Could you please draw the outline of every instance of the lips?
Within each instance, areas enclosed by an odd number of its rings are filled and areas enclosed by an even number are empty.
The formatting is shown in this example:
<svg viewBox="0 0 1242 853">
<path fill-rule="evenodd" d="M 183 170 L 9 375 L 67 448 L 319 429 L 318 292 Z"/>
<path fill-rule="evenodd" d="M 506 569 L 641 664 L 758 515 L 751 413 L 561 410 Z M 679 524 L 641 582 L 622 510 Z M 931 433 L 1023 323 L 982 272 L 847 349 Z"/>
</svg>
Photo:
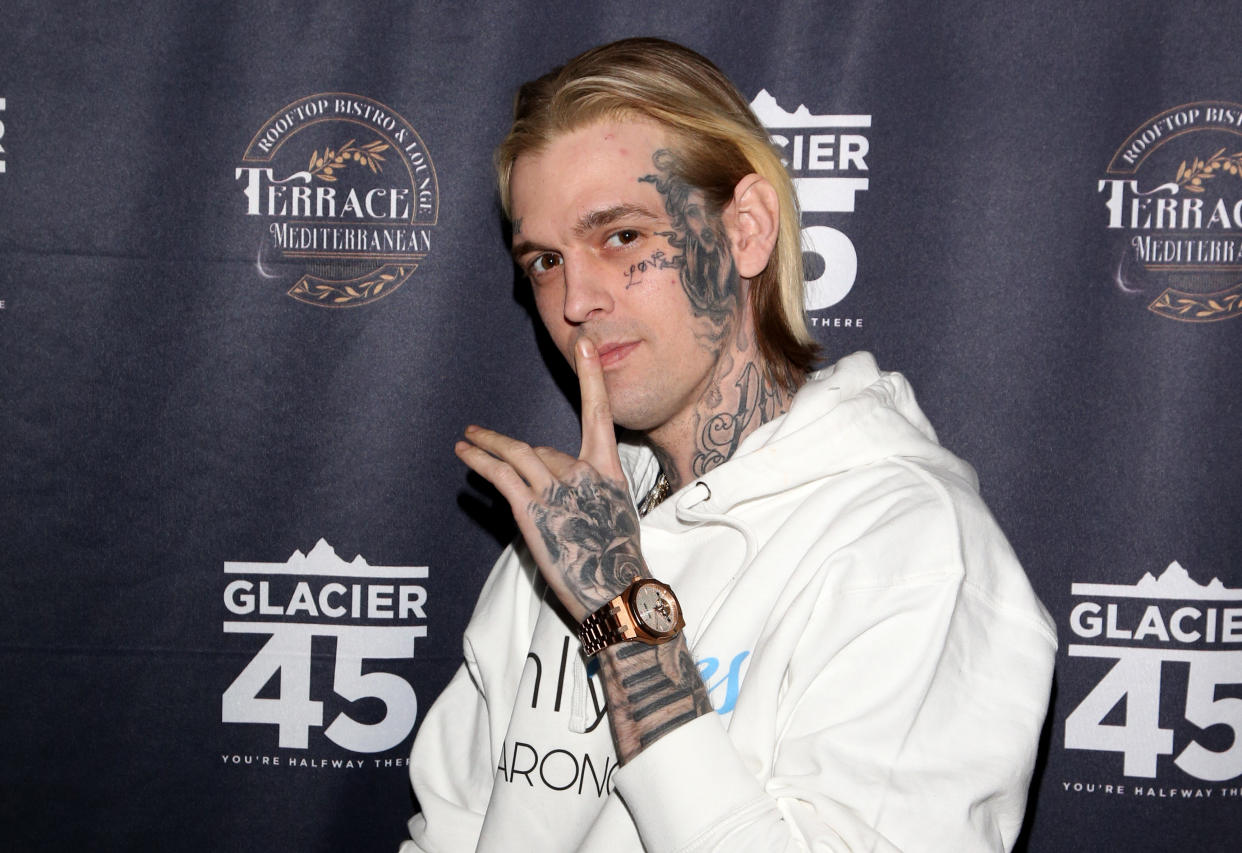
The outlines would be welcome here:
<svg viewBox="0 0 1242 853">
<path fill-rule="evenodd" d="M 637 341 L 600 344 L 598 350 L 601 366 L 606 369 L 617 364 L 627 357 L 638 345 Z"/>
</svg>

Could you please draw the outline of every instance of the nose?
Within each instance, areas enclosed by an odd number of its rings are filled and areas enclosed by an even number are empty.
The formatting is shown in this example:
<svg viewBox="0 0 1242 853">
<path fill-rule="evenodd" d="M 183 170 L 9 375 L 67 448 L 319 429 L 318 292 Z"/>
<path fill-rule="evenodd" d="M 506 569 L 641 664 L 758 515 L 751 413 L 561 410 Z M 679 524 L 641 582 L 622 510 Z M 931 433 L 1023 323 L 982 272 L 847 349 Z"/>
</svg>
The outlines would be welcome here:
<svg viewBox="0 0 1242 853">
<path fill-rule="evenodd" d="M 606 277 L 609 270 L 605 269 L 605 265 L 590 257 L 579 257 L 572 260 L 566 259 L 563 276 L 565 289 L 563 311 L 566 321 L 572 324 L 580 324 L 611 311 L 613 306 L 613 297 Z"/>
</svg>

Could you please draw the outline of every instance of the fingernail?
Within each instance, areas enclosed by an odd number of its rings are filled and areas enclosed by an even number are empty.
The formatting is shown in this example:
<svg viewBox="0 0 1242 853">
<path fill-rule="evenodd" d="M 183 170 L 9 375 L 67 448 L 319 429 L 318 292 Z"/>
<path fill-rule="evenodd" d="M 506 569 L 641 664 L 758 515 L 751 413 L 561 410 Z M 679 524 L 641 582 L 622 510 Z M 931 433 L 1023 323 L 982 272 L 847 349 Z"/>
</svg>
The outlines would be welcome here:
<svg viewBox="0 0 1242 853">
<path fill-rule="evenodd" d="M 577 343 L 577 350 L 580 357 L 590 357 L 593 350 L 590 340 L 586 338 L 580 338 Z"/>
</svg>

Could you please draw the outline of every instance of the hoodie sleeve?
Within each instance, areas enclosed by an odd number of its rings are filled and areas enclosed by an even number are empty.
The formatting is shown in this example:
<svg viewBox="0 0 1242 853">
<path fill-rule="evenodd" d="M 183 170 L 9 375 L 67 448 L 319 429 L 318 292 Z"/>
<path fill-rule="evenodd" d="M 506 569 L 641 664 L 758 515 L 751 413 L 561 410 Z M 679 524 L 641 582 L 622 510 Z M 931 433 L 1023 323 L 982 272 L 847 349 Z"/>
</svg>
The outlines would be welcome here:
<svg viewBox="0 0 1242 853">
<path fill-rule="evenodd" d="M 728 728 L 717 715 L 704 716 L 659 740 L 619 771 L 614 779 L 648 851 L 956 851 L 1007 851 L 1017 839 L 1048 697 L 1055 647 L 1055 634 L 1006 543 L 980 504 L 966 524 L 940 500 L 929 500 L 892 514 L 879 526 L 831 555 L 773 623 L 759 645 Z"/>
<path fill-rule="evenodd" d="M 410 763 L 410 779 L 421 809 L 409 822 L 411 840 L 401 844 L 400 853 L 468 853 L 476 847 L 492 783 L 488 727 L 488 710 L 471 649 L 466 645 L 466 660 L 424 718 L 413 746 Z"/>
<path fill-rule="evenodd" d="M 409 770 L 411 785 L 421 811 L 407 822 L 412 840 L 402 843 L 399 853 L 471 853 L 477 846 L 494 779 L 497 748 L 507 726 L 523 657 L 508 653 L 528 640 L 539 597 L 531 581 L 534 569 L 521 550 L 510 547 L 501 555 L 484 586 L 463 638 L 464 662 L 424 716 L 413 743 Z"/>
</svg>

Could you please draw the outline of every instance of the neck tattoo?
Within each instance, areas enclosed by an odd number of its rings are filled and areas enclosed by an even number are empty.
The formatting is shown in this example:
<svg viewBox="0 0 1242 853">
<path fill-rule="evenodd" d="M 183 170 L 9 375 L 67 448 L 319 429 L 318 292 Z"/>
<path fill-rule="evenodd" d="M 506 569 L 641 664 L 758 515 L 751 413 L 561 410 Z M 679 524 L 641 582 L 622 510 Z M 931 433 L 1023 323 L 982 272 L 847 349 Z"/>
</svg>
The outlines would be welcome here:
<svg viewBox="0 0 1242 853">
<path fill-rule="evenodd" d="M 744 303 L 745 292 L 730 249 L 726 228 L 720 213 L 712 210 L 701 191 L 682 179 L 680 165 L 674 152 L 662 148 L 653 154 L 654 173 L 640 177 L 638 181 L 652 184 L 662 198 L 673 231 L 666 236 L 675 254 L 669 258 L 652 256 L 652 267 L 677 269 L 682 288 L 695 318 L 695 334 L 703 348 L 716 354 L 714 373 L 695 408 L 692 446 L 656 448 L 662 472 L 674 490 L 683 484 L 683 476 L 699 477 L 731 458 L 746 435 L 786 410 L 790 394 L 770 377 L 759 358 Z M 630 274 L 641 273 L 646 271 L 642 263 Z"/>
</svg>

